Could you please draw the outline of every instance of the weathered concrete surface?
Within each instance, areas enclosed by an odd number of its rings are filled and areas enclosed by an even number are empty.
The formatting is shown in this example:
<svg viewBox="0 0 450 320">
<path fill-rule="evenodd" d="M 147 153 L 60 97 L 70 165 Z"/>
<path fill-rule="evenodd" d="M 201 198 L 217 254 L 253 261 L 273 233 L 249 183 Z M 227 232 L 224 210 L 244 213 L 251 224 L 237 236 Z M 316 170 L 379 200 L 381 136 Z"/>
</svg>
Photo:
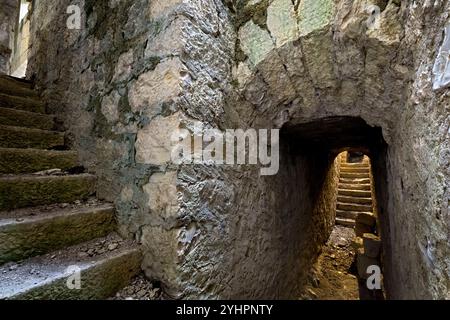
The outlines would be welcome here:
<svg viewBox="0 0 450 320">
<path fill-rule="evenodd" d="M 173 1 L 75 1 L 83 10 L 83 29 L 66 30 L 64 12 L 69 1 L 42 0 L 32 16 L 32 34 L 37 35 L 31 54 L 29 76 L 36 76 L 51 111 L 64 119 L 83 164 L 99 175 L 99 195 L 116 202 L 121 232 L 140 239 L 145 248 L 143 266 L 148 276 L 161 280 L 167 295 L 189 298 L 295 298 L 308 267 L 329 232 L 328 226 L 333 219 L 328 209 L 335 196 L 330 191 L 333 184 L 332 156 L 337 150 L 292 154 L 286 145 L 282 152 L 280 173 L 273 177 L 260 178 L 257 167 L 175 166 L 167 158 L 167 134 L 180 126 L 199 133 L 206 128 L 277 128 L 299 126 L 328 117 L 360 117 L 369 125 L 381 128 L 386 147 L 363 146 L 372 152 L 385 265 L 383 270 L 388 296 L 392 298 L 446 298 L 449 292 L 448 195 L 449 175 L 449 98 L 444 88 L 433 90 L 433 67 L 444 42 L 443 31 L 449 21 L 450 3 L 441 1 L 428 1 L 422 4 L 405 1 L 390 1 L 373 20 L 369 20 L 371 6 L 385 2 L 376 0 L 302 1 L 263 0 L 249 3 L 213 0 Z M 58 56 L 51 65 L 44 62 Z"/>
</svg>

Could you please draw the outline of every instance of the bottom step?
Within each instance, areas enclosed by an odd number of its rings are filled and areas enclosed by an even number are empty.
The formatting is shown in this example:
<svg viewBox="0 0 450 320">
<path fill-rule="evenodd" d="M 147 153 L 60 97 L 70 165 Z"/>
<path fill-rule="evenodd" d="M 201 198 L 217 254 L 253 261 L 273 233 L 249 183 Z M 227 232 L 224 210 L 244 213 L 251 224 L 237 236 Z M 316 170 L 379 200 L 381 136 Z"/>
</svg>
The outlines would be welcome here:
<svg viewBox="0 0 450 320">
<path fill-rule="evenodd" d="M 81 299 L 85 300 L 100 299 L 105 299 L 112 296 L 118 291 L 129 283 L 131 279 L 140 272 L 141 252 L 132 242 L 122 240 L 117 234 L 112 234 L 107 237 L 98 239 L 42 256 L 26 260 L 19 264 L 9 263 L 0 267 L 0 299 L 37 300 L 64 300 Z M 70 289 L 66 283 L 77 284 L 69 281 L 75 278 L 73 270 L 80 270 L 80 289 Z"/>
</svg>

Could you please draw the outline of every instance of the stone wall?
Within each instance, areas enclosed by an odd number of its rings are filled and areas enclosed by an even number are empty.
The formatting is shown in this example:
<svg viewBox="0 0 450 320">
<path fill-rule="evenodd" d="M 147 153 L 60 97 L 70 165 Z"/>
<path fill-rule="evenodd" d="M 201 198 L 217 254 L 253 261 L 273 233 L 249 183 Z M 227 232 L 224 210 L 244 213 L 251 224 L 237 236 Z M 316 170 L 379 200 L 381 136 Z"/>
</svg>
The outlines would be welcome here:
<svg viewBox="0 0 450 320">
<path fill-rule="evenodd" d="M 14 0 L 1 0 L 0 3 L 1 10 L 0 11 L 0 73 L 9 74 L 10 70 L 10 57 L 12 52 L 14 37 L 14 30 L 16 26 L 16 22 L 18 11 L 18 1 Z"/>
<path fill-rule="evenodd" d="M 449 292 L 449 228 L 448 203 L 449 151 L 448 141 L 449 105 L 445 88 L 432 90 L 433 66 L 441 43 L 450 5 L 439 0 L 436 5 L 414 5 L 406 1 L 262 0 L 258 1 L 182 0 L 95 1 L 41 0 L 36 2 L 31 28 L 33 38 L 28 77 L 35 77 L 51 110 L 56 113 L 67 128 L 85 166 L 99 176 L 99 196 L 115 202 L 122 233 L 137 238 L 145 248 L 143 267 L 148 277 L 162 281 L 167 296 L 188 298 L 296 298 L 304 277 L 333 225 L 336 175 L 332 160 L 336 150 L 306 150 L 302 153 L 293 153 L 288 143 L 282 140 L 280 173 L 271 177 L 261 177 L 256 166 L 175 165 L 170 160 L 171 134 L 179 128 L 187 128 L 198 135 L 208 128 L 282 128 L 339 116 L 361 118 L 370 125 L 381 128 L 388 149 L 372 150 L 377 181 L 378 200 L 385 256 L 385 273 L 391 298 L 444 298 Z M 83 24 L 80 30 L 67 30 L 65 12 L 69 4 L 78 4 L 82 9 Z M 380 15 L 367 7 L 380 5 Z"/>
</svg>

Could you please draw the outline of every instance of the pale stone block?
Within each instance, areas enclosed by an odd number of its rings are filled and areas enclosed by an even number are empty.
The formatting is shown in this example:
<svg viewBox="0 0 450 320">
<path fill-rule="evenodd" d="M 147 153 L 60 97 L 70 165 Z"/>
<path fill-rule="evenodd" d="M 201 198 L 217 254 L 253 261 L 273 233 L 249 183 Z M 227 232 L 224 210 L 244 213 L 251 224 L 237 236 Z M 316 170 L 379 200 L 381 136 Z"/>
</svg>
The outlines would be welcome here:
<svg viewBox="0 0 450 320">
<path fill-rule="evenodd" d="M 144 128 L 138 131 L 136 145 L 135 143 L 136 153 L 136 162 L 140 163 L 158 165 L 163 165 L 168 163 L 171 159 L 171 154 L 175 144 L 172 140 L 172 135 L 180 127 L 180 118 L 178 113 L 168 117 L 163 117 L 159 116 L 154 119 Z"/>
<path fill-rule="evenodd" d="M 127 52 L 122 54 L 119 58 L 118 62 L 115 69 L 115 73 L 113 79 L 113 81 L 123 81 L 127 79 L 131 73 L 132 67 L 134 61 L 133 56 L 133 51 L 131 50 Z"/>
<path fill-rule="evenodd" d="M 113 91 L 110 95 L 104 97 L 101 104 L 101 111 L 102 113 L 108 121 L 109 122 L 113 123 L 119 120 L 119 114 L 118 107 L 120 98 L 121 98 L 117 91 Z"/>
<path fill-rule="evenodd" d="M 150 39 L 145 49 L 145 56 L 150 57 L 154 56 L 163 57 L 171 55 L 179 55 L 182 51 L 185 44 L 184 44 L 182 32 L 184 27 L 187 25 L 187 19 L 183 17 L 179 17 L 172 22 L 169 26 Z"/>
<path fill-rule="evenodd" d="M 174 58 L 169 60 L 159 63 L 154 70 L 142 74 L 134 84 L 130 87 L 129 98 L 132 110 L 134 112 L 138 111 L 147 106 L 152 106 L 161 103 L 170 101 L 176 98 L 181 92 L 182 73 L 185 69 L 179 58 Z"/>
<path fill-rule="evenodd" d="M 151 176 L 148 183 L 143 188 L 148 197 L 148 206 L 152 211 L 165 219 L 175 216 L 179 208 L 177 196 L 177 186 L 176 188 L 177 174 L 176 170 L 171 172 L 161 173 L 156 173 Z"/>
<path fill-rule="evenodd" d="M 294 10 L 294 6 L 291 0 L 275 0 L 270 5 L 267 10 L 267 26 L 270 31 L 271 35 L 275 38 L 277 47 L 279 47 L 289 41 L 295 40 L 298 34 L 297 24 Z"/>
<path fill-rule="evenodd" d="M 254 24 L 253 21 L 248 21 L 239 31 L 239 36 L 241 48 L 248 57 L 251 63 L 256 66 L 259 63 L 267 56 L 274 47 L 273 41 L 271 37 L 267 31 Z"/>
<path fill-rule="evenodd" d="M 150 1 L 149 13 L 154 19 L 154 17 L 158 17 L 164 14 L 166 14 L 170 11 L 173 10 L 179 5 L 183 3 L 183 0 L 152 0 L 154 1 Z"/>
<path fill-rule="evenodd" d="M 298 10 L 299 22 L 298 26 L 301 35 L 306 35 L 310 33 L 324 28 L 330 25 L 333 15 L 335 9 L 333 0 L 303 0 L 300 4 Z"/>
</svg>

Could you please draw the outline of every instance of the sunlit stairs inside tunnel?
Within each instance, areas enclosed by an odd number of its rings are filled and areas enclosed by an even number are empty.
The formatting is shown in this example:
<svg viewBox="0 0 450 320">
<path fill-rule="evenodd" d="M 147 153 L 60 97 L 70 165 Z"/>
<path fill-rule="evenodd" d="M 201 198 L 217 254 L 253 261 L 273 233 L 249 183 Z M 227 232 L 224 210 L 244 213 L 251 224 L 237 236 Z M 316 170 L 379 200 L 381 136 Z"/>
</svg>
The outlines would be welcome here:
<svg viewBox="0 0 450 320">
<path fill-rule="evenodd" d="M 354 228 L 359 214 L 364 213 L 373 214 L 373 205 L 370 161 L 367 156 L 361 156 L 361 159 L 352 160 L 349 152 L 344 152 L 339 155 L 340 167 L 340 171 L 336 209 L 336 224 Z"/>
</svg>

